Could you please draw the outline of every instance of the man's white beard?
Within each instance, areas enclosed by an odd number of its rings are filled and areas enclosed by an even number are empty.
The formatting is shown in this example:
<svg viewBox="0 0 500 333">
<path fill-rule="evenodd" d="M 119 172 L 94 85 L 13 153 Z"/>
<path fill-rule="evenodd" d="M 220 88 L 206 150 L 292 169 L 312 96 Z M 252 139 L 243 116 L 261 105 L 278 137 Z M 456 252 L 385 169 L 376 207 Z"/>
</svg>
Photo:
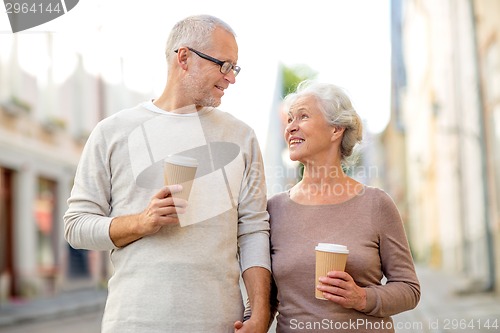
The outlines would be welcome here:
<svg viewBox="0 0 500 333">
<path fill-rule="evenodd" d="M 186 92 L 191 96 L 194 101 L 194 104 L 205 107 L 217 107 L 221 104 L 221 100 L 215 97 L 208 91 L 206 91 L 206 87 L 198 78 L 202 75 L 198 75 L 198 72 L 194 71 L 196 72 L 188 74 L 186 78 L 182 84 Z"/>
</svg>

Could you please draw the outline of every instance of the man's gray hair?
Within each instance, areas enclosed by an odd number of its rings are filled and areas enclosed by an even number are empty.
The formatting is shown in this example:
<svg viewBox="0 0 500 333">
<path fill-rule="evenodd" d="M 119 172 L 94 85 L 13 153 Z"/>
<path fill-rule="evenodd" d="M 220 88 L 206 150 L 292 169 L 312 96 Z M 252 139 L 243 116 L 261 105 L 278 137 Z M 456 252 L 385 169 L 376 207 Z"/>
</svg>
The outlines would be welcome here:
<svg viewBox="0 0 500 333">
<path fill-rule="evenodd" d="M 224 21 L 216 17 L 209 15 L 197 15 L 195 16 L 190 16 L 176 23 L 172 29 L 167 42 L 165 51 L 167 62 L 170 63 L 170 59 L 173 57 L 174 51 L 183 46 L 191 47 L 195 49 L 205 49 L 212 45 L 212 34 L 215 29 L 219 27 L 229 32 L 236 37 L 234 30 Z"/>
</svg>

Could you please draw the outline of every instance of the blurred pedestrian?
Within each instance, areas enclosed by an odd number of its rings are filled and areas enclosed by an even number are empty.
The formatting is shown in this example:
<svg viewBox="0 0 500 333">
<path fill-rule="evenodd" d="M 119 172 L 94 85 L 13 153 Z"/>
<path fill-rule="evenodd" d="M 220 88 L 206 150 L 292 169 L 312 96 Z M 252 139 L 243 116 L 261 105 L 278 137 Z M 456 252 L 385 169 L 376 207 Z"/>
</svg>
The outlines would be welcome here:
<svg viewBox="0 0 500 333">
<path fill-rule="evenodd" d="M 109 251 L 114 270 L 108 284 L 109 291 L 102 324 L 102 332 L 263 332 L 267 330 L 270 275 L 269 232 L 265 182 L 259 145 L 252 129 L 232 116 L 217 109 L 226 90 L 240 71 L 235 33 L 229 25 L 214 16 L 201 15 L 184 18 L 173 27 L 166 45 L 168 76 L 164 92 L 156 99 L 119 112 L 100 122 L 92 132 L 82 154 L 65 217 L 65 237 L 74 248 Z M 182 188 L 178 185 L 163 186 L 161 166 L 165 157 L 183 152 L 198 153 L 199 165 L 189 202 L 176 196 Z M 242 325 L 243 307 L 239 285 L 240 269 L 253 307 L 257 309 L 256 317 Z"/>
</svg>

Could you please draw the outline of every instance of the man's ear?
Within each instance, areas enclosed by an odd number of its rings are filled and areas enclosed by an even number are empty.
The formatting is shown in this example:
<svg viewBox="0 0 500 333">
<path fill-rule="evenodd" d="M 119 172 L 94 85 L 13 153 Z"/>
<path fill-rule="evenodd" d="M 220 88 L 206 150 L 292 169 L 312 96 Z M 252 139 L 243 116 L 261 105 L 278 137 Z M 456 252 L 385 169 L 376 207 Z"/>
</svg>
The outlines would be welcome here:
<svg viewBox="0 0 500 333">
<path fill-rule="evenodd" d="M 177 60 L 179 64 L 184 70 L 187 69 L 188 50 L 187 48 L 182 47 L 178 49 L 177 56 Z"/>
</svg>

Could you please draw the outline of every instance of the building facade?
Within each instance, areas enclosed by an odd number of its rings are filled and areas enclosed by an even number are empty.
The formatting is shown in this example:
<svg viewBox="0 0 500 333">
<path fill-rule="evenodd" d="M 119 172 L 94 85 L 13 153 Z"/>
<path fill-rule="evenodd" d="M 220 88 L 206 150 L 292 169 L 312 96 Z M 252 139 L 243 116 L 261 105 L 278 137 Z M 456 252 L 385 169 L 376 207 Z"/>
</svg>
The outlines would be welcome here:
<svg viewBox="0 0 500 333">
<path fill-rule="evenodd" d="M 106 72 L 115 64 L 121 65 L 124 61 L 118 56 L 97 68 L 88 61 L 103 51 L 98 49 L 84 53 L 68 46 L 68 41 L 62 34 L 44 33 L 21 34 L 0 34 L 0 71 L 0 303 L 51 295 L 78 288 L 98 286 L 106 281 L 109 270 L 106 253 L 72 249 L 64 239 L 63 215 L 67 208 L 66 201 L 69 196 L 79 157 L 89 133 L 98 121 L 110 114 L 145 99 L 147 94 L 130 91 L 123 82 L 123 68 L 116 69 L 114 80 L 110 80 Z"/>
<path fill-rule="evenodd" d="M 496 1 L 480 0 L 448 0 L 438 1 L 416 0 L 392 0 L 392 119 L 381 139 L 385 147 L 385 168 L 388 174 L 386 187 L 395 192 L 405 194 L 398 203 L 407 209 L 407 227 L 415 258 L 433 266 L 460 273 L 470 278 L 470 288 L 482 290 L 500 289 L 498 259 L 499 229 L 497 192 L 498 164 L 498 119 L 494 119 L 495 110 L 498 106 L 498 78 L 500 74 L 498 48 L 500 10 Z"/>
<path fill-rule="evenodd" d="M 473 13 L 477 23 L 475 31 L 477 61 L 480 73 L 481 104 L 484 134 L 484 146 L 486 151 L 487 193 L 489 199 L 487 213 L 490 217 L 494 255 L 492 259 L 495 263 L 495 279 L 496 291 L 500 290 L 500 249 L 500 2 L 493 0 L 476 1 L 473 4 Z"/>
</svg>

